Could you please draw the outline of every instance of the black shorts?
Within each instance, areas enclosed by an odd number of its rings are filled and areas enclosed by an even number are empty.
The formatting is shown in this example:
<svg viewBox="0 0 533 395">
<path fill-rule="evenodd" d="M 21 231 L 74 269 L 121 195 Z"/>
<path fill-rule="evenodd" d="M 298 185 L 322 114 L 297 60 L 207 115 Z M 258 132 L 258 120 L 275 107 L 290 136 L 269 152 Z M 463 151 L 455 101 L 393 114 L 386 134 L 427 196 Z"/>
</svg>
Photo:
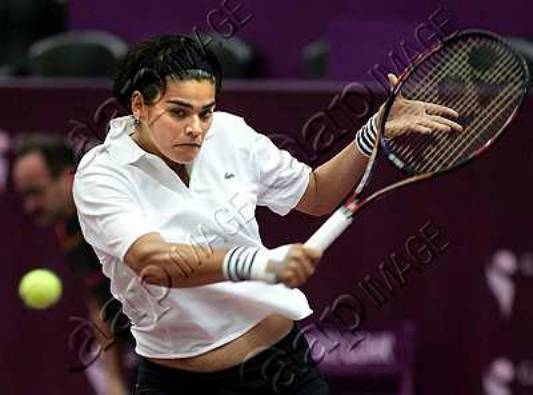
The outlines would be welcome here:
<svg viewBox="0 0 533 395">
<path fill-rule="evenodd" d="M 295 326 L 288 335 L 277 343 L 242 364 L 221 371 L 205 373 L 193 372 L 165 367 L 154 363 L 145 358 L 141 359 L 136 387 L 135 395 L 201 394 L 220 395 L 243 394 L 264 395 L 271 394 L 324 395 L 329 394 L 328 388 L 317 367 L 311 358 L 308 344 L 304 337 Z"/>
</svg>

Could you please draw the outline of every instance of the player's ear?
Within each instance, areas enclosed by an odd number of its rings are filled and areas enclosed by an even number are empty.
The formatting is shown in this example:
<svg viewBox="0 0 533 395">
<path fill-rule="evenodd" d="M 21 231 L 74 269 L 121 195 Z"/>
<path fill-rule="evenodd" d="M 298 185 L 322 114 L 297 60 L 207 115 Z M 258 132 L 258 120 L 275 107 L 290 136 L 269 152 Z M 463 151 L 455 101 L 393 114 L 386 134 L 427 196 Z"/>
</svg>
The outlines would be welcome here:
<svg viewBox="0 0 533 395">
<path fill-rule="evenodd" d="M 131 102 L 131 111 L 136 120 L 140 120 L 140 119 L 144 113 L 145 109 L 145 104 L 143 96 L 141 92 L 137 90 L 132 93 Z"/>
</svg>

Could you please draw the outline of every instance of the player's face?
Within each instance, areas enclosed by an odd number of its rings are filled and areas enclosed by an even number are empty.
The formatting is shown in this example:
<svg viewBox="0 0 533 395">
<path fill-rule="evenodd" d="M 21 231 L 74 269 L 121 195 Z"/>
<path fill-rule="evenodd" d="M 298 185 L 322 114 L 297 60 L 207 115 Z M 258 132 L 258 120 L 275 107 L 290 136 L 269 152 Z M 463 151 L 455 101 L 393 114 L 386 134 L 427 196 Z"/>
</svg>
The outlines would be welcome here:
<svg viewBox="0 0 533 395">
<path fill-rule="evenodd" d="M 48 169 L 45 161 L 41 154 L 37 152 L 33 152 L 19 158 L 14 165 L 13 176 L 14 185 L 18 193 L 20 193 L 23 199 L 24 207 L 25 212 L 31 216 L 38 224 L 44 226 L 52 224 L 61 218 L 64 212 L 61 181 L 53 178 Z"/>
<path fill-rule="evenodd" d="M 166 158 L 176 163 L 184 164 L 192 162 L 198 153 L 208 130 L 212 122 L 212 116 L 215 106 L 215 85 L 208 81 L 171 81 L 167 83 L 167 88 L 163 96 L 153 105 L 146 107 L 145 123 L 148 129 L 151 142 L 156 150 Z"/>
</svg>

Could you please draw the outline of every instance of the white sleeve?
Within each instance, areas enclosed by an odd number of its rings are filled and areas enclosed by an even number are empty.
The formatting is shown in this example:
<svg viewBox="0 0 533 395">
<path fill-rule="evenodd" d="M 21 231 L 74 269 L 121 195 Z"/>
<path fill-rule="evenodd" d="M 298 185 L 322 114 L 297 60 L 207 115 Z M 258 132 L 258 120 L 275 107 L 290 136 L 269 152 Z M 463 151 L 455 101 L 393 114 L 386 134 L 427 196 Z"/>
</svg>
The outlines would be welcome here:
<svg viewBox="0 0 533 395">
<path fill-rule="evenodd" d="M 255 136 L 252 142 L 250 155 L 251 159 L 251 166 L 255 169 L 256 181 L 258 188 L 258 200 L 257 204 L 261 206 L 266 206 L 279 215 L 285 215 L 293 209 L 298 203 L 302 197 L 308 185 L 310 172 L 312 171 L 311 167 L 295 159 L 290 153 L 275 146 L 267 136 L 258 133 L 254 131 Z"/>
<path fill-rule="evenodd" d="M 140 237 L 146 234 L 159 231 L 150 222 L 147 216 L 136 202 L 126 180 L 122 180 L 120 176 L 105 172 L 93 172 L 89 170 L 80 174 L 76 174 L 73 187 L 73 195 L 83 235 L 87 242 L 96 248 L 123 261 L 126 253 L 130 246 Z"/>
</svg>

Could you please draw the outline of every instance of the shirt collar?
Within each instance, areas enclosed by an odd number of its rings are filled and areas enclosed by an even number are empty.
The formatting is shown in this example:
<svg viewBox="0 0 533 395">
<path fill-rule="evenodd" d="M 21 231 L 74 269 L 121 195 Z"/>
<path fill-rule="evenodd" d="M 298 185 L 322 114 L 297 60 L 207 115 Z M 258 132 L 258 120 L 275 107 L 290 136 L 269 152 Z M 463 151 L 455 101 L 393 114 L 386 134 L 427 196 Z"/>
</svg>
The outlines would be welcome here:
<svg viewBox="0 0 533 395">
<path fill-rule="evenodd" d="M 104 143 L 111 153 L 113 157 L 123 165 L 130 164 L 135 162 L 148 153 L 136 144 L 130 136 L 134 130 L 134 119 L 132 115 L 124 116 L 125 117 L 116 118 L 110 121 L 110 127 Z"/>
</svg>

